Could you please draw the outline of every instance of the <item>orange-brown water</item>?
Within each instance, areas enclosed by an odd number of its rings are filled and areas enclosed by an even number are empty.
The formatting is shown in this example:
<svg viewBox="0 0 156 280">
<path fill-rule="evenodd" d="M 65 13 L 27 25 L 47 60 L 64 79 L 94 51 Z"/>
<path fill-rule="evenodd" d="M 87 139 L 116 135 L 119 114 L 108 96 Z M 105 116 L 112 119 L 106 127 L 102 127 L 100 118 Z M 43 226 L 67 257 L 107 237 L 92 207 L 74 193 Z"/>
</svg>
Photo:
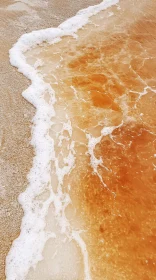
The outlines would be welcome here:
<svg viewBox="0 0 156 280">
<path fill-rule="evenodd" d="M 71 142 L 75 142 L 75 167 L 66 177 L 64 183 L 64 192 L 68 192 L 73 203 L 67 207 L 66 214 L 73 228 L 85 230 L 81 235 L 87 246 L 92 279 L 97 280 L 101 279 L 116 280 L 151 280 L 156 279 L 156 155 L 156 113 L 155 109 L 156 99 L 156 1 L 149 1 L 120 1 L 120 9 L 116 6 L 93 17 L 88 25 L 78 32 L 78 40 L 67 36 L 59 43 L 50 46 L 44 45 L 30 52 L 28 56 L 31 61 L 39 58 L 44 61 L 44 65 L 38 69 L 42 74 L 46 74 L 45 81 L 50 83 L 55 91 L 57 101 L 55 107 L 57 123 L 50 129 L 52 133 L 61 131 L 64 121 L 71 120 L 72 130 L 72 135 L 67 131 L 63 133 L 64 139 L 60 146 L 59 139 L 55 133 L 55 149 L 59 159 L 60 166 L 64 166 L 63 159 L 68 153 Z M 113 132 L 104 136 L 102 128 L 115 126 Z M 91 145 L 91 138 L 97 142 Z M 44 97 L 48 101 L 48 94 Z M 112 11 L 114 15 L 110 16 Z"/>
</svg>

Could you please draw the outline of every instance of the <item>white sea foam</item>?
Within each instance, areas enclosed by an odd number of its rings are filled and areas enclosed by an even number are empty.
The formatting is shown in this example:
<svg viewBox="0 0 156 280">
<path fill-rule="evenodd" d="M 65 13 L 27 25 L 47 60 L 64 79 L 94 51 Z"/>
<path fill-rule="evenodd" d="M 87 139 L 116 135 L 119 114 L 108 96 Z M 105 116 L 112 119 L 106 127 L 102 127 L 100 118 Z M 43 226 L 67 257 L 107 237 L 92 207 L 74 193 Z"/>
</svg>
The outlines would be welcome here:
<svg viewBox="0 0 156 280">
<path fill-rule="evenodd" d="M 98 143 L 100 143 L 103 137 L 109 135 L 111 137 L 113 131 L 118 128 L 122 126 L 123 124 L 123 122 L 117 126 L 104 127 L 101 131 L 101 135 L 98 137 L 94 137 L 90 134 L 88 134 L 86 135 L 88 140 L 88 152 L 90 156 L 90 163 L 94 173 L 98 176 L 100 180 L 103 185 L 103 186 L 107 188 L 107 186 L 104 181 L 102 177 L 98 171 L 98 167 L 103 166 L 106 170 L 107 168 L 104 164 L 102 160 L 102 158 L 96 158 L 94 153 L 95 147 Z"/>
<path fill-rule="evenodd" d="M 42 252 L 46 241 L 50 238 L 56 238 L 54 233 L 45 232 L 45 220 L 50 204 L 53 203 L 59 215 L 64 212 L 64 200 L 68 205 L 70 197 L 63 197 L 61 188 L 57 195 L 53 192 L 50 172 L 51 170 L 50 160 L 55 161 L 56 172 L 59 180 L 59 184 L 62 185 L 65 174 L 69 173 L 73 167 L 74 163 L 73 141 L 69 147 L 69 154 L 65 160 L 66 166 L 64 169 L 60 169 L 56 160 L 53 140 L 48 133 L 52 123 L 51 119 L 55 116 L 55 111 L 51 109 L 55 103 L 55 93 L 49 84 L 44 82 L 42 78 L 38 75 L 37 69 L 27 64 L 24 54 L 25 52 L 43 42 L 51 43 L 55 43 L 63 36 L 68 35 L 75 36 L 75 33 L 88 22 L 89 17 L 98 13 L 98 12 L 118 3 L 118 0 L 107 0 L 99 4 L 80 11 L 75 17 L 69 19 L 63 23 L 57 28 L 50 28 L 38 31 L 34 31 L 29 34 L 24 34 L 13 47 L 10 51 L 10 61 L 13 66 L 17 67 L 19 72 L 23 73 L 31 82 L 30 88 L 23 92 L 23 96 L 36 107 L 36 114 L 33 119 L 32 140 L 31 142 L 35 151 L 35 156 L 33 162 L 33 166 L 28 176 L 28 180 L 29 184 L 25 192 L 19 196 L 19 201 L 24 211 L 24 216 L 22 220 L 20 236 L 13 242 L 11 249 L 6 259 L 6 276 L 7 280 L 24 280 L 30 268 L 35 266 L 38 261 L 42 259 Z M 84 257 L 85 279 L 90 280 L 91 278 L 89 271 L 89 262 L 85 244 L 81 237 L 79 232 L 71 232 L 71 236 L 79 245 L 82 251 Z M 50 194 L 47 200 L 41 205 L 37 202 L 36 197 L 40 195 L 44 190 L 48 190 Z M 51 97 L 49 104 L 45 102 L 42 94 L 48 92 Z M 63 214 L 62 215 L 63 219 L 61 228 L 65 230 L 69 226 Z M 70 136 L 72 132 L 69 120 L 63 128 L 69 131 Z M 94 170 L 97 166 L 97 163 L 95 163 Z"/>
</svg>

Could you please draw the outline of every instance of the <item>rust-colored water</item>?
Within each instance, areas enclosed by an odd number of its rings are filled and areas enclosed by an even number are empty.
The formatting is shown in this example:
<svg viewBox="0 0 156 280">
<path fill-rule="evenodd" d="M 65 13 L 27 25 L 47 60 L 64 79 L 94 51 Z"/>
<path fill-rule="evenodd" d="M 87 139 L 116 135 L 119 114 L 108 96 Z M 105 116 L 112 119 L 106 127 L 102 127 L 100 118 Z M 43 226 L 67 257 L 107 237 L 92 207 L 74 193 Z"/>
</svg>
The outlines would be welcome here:
<svg viewBox="0 0 156 280">
<path fill-rule="evenodd" d="M 155 0 L 143 1 L 135 1 L 120 1 L 120 8 L 116 6 L 100 13 L 92 18 L 89 24 L 79 31 L 77 40 L 66 36 L 60 43 L 39 48 L 35 59 L 39 57 L 44 61 L 44 66 L 40 67 L 40 72 L 46 74 L 45 80 L 51 84 L 55 91 L 57 100 L 55 107 L 57 119 L 57 128 L 52 126 L 52 131 L 59 131 L 64 120 L 70 119 L 73 131 L 70 141 L 68 131 L 62 146 L 59 148 L 57 135 L 55 139 L 56 150 L 62 165 L 62 157 L 66 155 L 71 141 L 75 141 L 75 152 L 76 162 L 75 167 L 65 179 L 64 184 L 64 191 L 69 193 L 73 204 L 67 207 L 66 214 L 73 228 L 85 229 L 82 235 L 88 250 L 91 275 L 93 280 L 105 279 L 110 280 L 156 280 L 156 148 L 156 112 L 155 108 L 156 102 L 156 6 Z M 111 134 L 102 137 L 102 128 L 116 126 Z M 96 145 L 93 145 L 92 154 L 88 147 L 90 138 L 97 140 Z M 30 54 L 31 61 L 35 56 L 36 50 Z M 102 161 L 95 164 L 97 159 Z"/>
</svg>

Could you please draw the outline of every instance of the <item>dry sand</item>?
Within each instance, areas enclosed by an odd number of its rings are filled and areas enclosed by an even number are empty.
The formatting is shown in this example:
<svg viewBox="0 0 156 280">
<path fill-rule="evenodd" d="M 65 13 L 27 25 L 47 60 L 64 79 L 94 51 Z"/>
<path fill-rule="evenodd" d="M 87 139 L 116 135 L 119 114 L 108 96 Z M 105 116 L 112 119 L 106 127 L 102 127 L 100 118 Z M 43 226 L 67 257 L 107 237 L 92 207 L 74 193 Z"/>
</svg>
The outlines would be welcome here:
<svg viewBox="0 0 156 280">
<path fill-rule="evenodd" d="M 5 258 L 12 242 L 19 234 L 22 214 L 22 210 L 17 201 L 18 194 L 25 190 L 27 183 L 26 176 L 32 165 L 33 151 L 30 145 L 31 129 L 31 120 L 34 114 L 35 110 L 21 95 L 22 91 L 28 87 L 29 82 L 10 65 L 8 51 L 22 34 L 34 30 L 55 26 L 57 26 L 67 18 L 71 17 L 79 10 L 86 7 L 100 3 L 100 0 L 69 0 L 63 1 L 59 0 L 39 1 L 17 1 L 2 0 L 0 4 L 0 36 L 1 40 L 0 51 L 0 81 L 1 85 L 0 90 L 0 167 L 0 176 L 1 180 L 0 185 L 0 244 L 1 251 L 0 258 L 0 280 L 5 279 L 4 269 L 5 267 Z"/>
</svg>

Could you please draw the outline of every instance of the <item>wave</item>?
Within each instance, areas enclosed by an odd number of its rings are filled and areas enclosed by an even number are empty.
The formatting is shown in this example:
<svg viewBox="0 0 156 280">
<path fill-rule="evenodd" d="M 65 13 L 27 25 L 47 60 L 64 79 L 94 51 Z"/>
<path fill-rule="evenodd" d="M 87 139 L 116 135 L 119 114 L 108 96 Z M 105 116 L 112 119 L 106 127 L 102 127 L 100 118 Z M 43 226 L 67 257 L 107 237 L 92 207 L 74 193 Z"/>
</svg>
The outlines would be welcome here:
<svg viewBox="0 0 156 280">
<path fill-rule="evenodd" d="M 43 81 L 42 77 L 38 75 L 37 70 L 27 63 L 26 58 L 24 54 L 29 50 L 44 42 L 51 44 L 57 42 L 61 37 L 69 35 L 75 37 L 77 31 L 87 24 L 89 18 L 101 11 L 113 5 L 115 5 L 120 1 L 116 0 L 107 0 L 99 4 L 80 11 L 74 17 L 67 20 L 56 28 L 49 28 L 44 30 L 34 31 L 28 34 L 24 34 L 13 47 L 10 51 L 10 63 L 14 66 L 26 77 L 31 81 L 31 85 L 22 94 L 25 99 L 35 106 L 36 110 L 35 116 L 33 119 L 32 138 L 31 143 L 33 145 L 35 152 L 35 156 L 33 160 L 33 165 L 27 177 L 29 183 L 27 189 L 19 197 L 19 202 L 23 208 L 24 214 L 22 221 L 20 235 L 13 243 L 9 253 L 6 259 L 6 280 L 24 280 L 29 272 L 30 268 L 35 267 L 38 262 L 43 259 L 42 253 L 46 242 L 51 238 L 56 238 L 55 233 L 45 231 L 46 224 L 45 219 L 50 205 L 53 201 L 56 209 L 61 204 L 62 194 L 55 194 L 51 188 L 52 182 L 50 171 L 51 171 L 50 162 L 52 158 L 55 158 L 54 141 L 48 134 L 51 124 L 51 119 L 55 114 L 54 105 L 56 101 L 55 92 L 51 86 Z M 78 232 L 73 232 L 72 236 L 79 245 L 84 256 L 85 278 L 87 280 L 91 279 L 89 268 L 88 257 L 85 245 Z M 59 174 L 59 184 L 66 174 L 71 170 L 74 163 L 74 157 L 71 152 L 71 155 L 68 159 L 68 168 L 65 169 L 63 174 Z M 50 194 L 47 200 L 42 203 L 42 207 L 35 198 L 42 194 L 46 189 Z M 44 92 L 48 92 L 50 96 L 50 100 L 48 104 L 44 101 L 43 94 Z M 65 233 L 69 226 L 68 221 L 64 219 L 63 223 L 65 223 Z"/>
</svg>

